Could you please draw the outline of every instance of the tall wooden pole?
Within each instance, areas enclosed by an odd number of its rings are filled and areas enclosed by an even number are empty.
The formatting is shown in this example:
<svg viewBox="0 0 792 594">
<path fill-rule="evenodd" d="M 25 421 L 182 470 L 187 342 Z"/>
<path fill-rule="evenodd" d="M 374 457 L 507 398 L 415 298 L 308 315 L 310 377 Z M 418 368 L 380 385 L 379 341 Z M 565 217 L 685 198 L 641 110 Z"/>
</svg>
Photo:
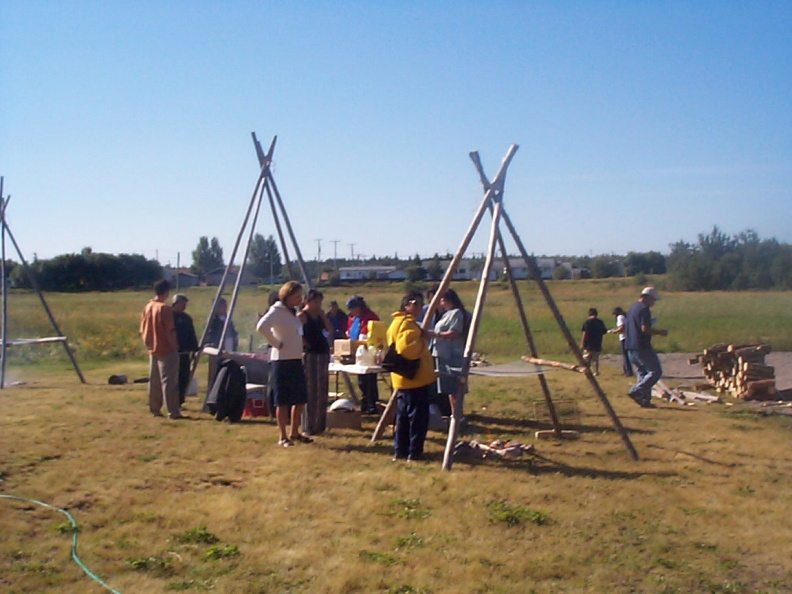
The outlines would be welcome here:
<svg viewBox="0 0 792 594">
<path fill-rule="evenodd" d="M 286 251 L 285 243 L 279 225 L 276 210 L 272 200 L 272 194 L 273 194 L 282 215 L 291 243 L 294 248 L 299 268 L 303 277 L 304 283 L 309 290 L 313 288 L 313 284 L 309 275 L 296 238 L 294 233 L 286 210 L 274 179 L 270 171 L 268 174 L 268 180 L 267 190 L 270 197 L 270 203 L 281 237 L 281 242 L 285 253 Z M 252 133 L 258 157 L 261 163 L 262 153 L 260 145 L 254 133 Z M 293 277 L 289 261 L 287 256 L 287 261 L 291 277 Z M 273 138 L 273 147 L 277 137 Z"/>
<path fill-rule="evenodd" d="M 259 176 L 252 194 L 249 203 L 242 225 L 239 232 L 228 264 L 225 268 L 224 272 L 212 302 L 211 308 L 202 332 L 199 344 L 202 348 L 205 343 L 212 319 L 215 314 L 217 304 L 223 293 L 231 267 L 236 257 L 237 250 L 240 244 L 252 212 L 257 202 L 260 202 L 261 198 L 262 187 L 272 159 L 265 161 L 264 165 L 260 168 Z M 198 351 L 192 362 L 190 377 L 194 376 L 201 357 L 201 351 Z M 227 316 L 227 320 L 231 318 L 230 310 Z M 222 344 L 219 344 L 217 348 L 222 349 Z M 238 278 L 241 278 L 241 269 Z"/>
<path fill-rule="evenodd" d="M 482 314 L 489 282 L 490 273 L 492 269 L 496 243 L 497 227 L 500 217 L 501 205 L 500 192 L 495 192 L 492 199 L 495 203 L 487 255 L 468 333 L 464 354 L 463 366 L 461 372 L 461 380 L 458 384 L 455 396 L 455 404 L 452 416 L 450 420 L 448 437 L 443 462 L 442 468 L 447 471 L 451 470 L 459 425 L 461 421 L 466 387 L 469 374 L 471 358 Z"/>
<path fill-rule="evenodd" d="M 31 285 L 36 293 L 54 330 L 59 337 L 66 338 L 58 326 L 52 314 L 36 281 L 31 269 L 23 255 L 10 228 L 6 221 L 5 226 L 5 232 L 11 240 L 31 283 Z M 67 339 L 61 341 L 67 354 L 81 382 L 81 383 L 87 383 L 80 370 L 73 353 L 68 345 Z"/>
<path fill-rule="evenodd" d="M 256 202 L 255 210 L 251 224 L 244 253 L 234 285 L 228 311 L 219 342 L 218 349 L 222 353 L 225 339 L 232 317 L 247 262 L 253 238 L 263 196 L 262 192 L 259 192 L 258 198 Z"/>
<path fill-rule="evenodd" d="M 497 238 L 503 260 L 506 273 L 516 305 L 527 344 L 533 358 L 538 356 L 523 304 L 508 256 L 500 228 L 497 229 Z M 556 411 L 544 373 L 540 371 L 538 378 L 556 437 L 561 438 L 561 428 Z M 483 188 L 488 189 L 491 185 L 484 172 L 478 153 L 474 151 L 469 154 L 479 174 Z M 490 202 L 490 211 L 495 210 Z"/>
<path fill-rule="evenodd" d="M 284 257 L 284 263 L 288 271 L 289 277 L 292 280 L 295 276 L 290 257 L 287 243 L 284 236 L 276 206 L 273 193 L 269 184 L 269 180 L 266 180 L 265 185 L 269 203 L 281 247 Z"/>
<path fill-rule="evenodd" d="M 529 256 L 505 210 L 502 216 L 530 272 L 552 312 L 569 346 L 580 366 L 584 367 L 584 373 L 595 391 L 629 453 L 634 460 L 638 460 L 638 455 L 627 433 L 595 377 L 586 363 L 578 346 L 571 334 L 546 285 L 543 280 L 533 257 Z"/>
<path fill-rule="evenodd" d="M 485 191 L 484 197 L 459 247 L 447 269 L 435 295 L 430 303 L 422 324 L 423 329 L 427 329 L 439 303 L 440 298 L 450 285 L 454 272 L 465 253 L 477 230 L 482 218 L 489 208 L 490 201 L 496 190 L 492 187 Z M 509 164 L 519 147 L 512 144 L 503 160 L 499 171 L 493 184 L 498 180 L 502 182 Z"/>
<path fill-rule="evenodd" d="M 453 414 L 449 426 L 449 432 L 443 462 L 443 470 L 450 470 L 453 463 L 453 457 L 459 424 L 461 419 L 472 354 L 484 304 L 494 257 L 498 227 L 500 217 L 503 189 L 508 166 L 519 147 L 512 143 L 493 182 L 485 190 L 484 200 L 480 209 L 481 215 L 475 220 L 475 224 L 468 233 L 471 238 L 483 215 L 483 209 L 488 209 L 494 204 L 488 251 L 471 322 L 466 342 L 461 378 L 455 396 L 455 404 Z M 424 325 L 433 313 L 432 307 L 445 291 L 444 287 L 438 290 L 425 316 Z M 453 269 L 450 265 L 444 276 L 444 281 L 449 284 Z M 462 258 L 460 252 L 454 257 L 457 262 Z M 466 250 L 468 242 L 463 244 Z"/>
</svg>

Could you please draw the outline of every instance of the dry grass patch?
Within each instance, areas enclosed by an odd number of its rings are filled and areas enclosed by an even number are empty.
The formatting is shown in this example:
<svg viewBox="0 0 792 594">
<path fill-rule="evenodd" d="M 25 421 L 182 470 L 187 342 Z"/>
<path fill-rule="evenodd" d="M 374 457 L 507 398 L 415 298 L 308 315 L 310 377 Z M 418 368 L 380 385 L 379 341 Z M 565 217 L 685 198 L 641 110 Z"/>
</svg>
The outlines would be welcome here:
<svg viewBox="0 0 792 594">
<path fill-rule="evenodd" d="M 458 460 L 450 474 L 439 471 L 445 436 L 431 432 L 426 463 L 392 463 L 389 443 L 369 444 L 373 421 L 365 421 L 364 431 L 332 431 L 312 443 L 287 450 L 276 446 L 277 432 L 271 421 L 258 419 L 230 426 L 200 415 L 195 399 L 188 402 L 189 421 L 174 423 L 147 415 L 145 386 L 106 386 L 107 369 L 96 369 L 83 387 L 69 371 L 43 373 L 24 386 L 0 391 L 3 492 L 38 499 L 69 510 L 79 524 L 78 553 L 87 566 L 120 592 L 216 591 L 231 592 L 338 592 L 753 591 L 784 592 L 792 588 L 792 565 L 786 553 L 792 481 L 789 419 L 759 417 L 714 406 L 642 410 L 622 395 L 625 380 L 608 369 L 601 378 L 642 459 L 632 463 L 598 403 L 575 374 L 552 374 L 555 397 L 576 402 L 580 441 L 536 443 L 537 455 L 513 461 Z M 1 499 L 0 530 L 6 536 L 0 546 L 0 582 L 7 591 L 99 592 L 68 557 L 69 538 L 57 513 L 26 504 Z M 535 379 L 502 381 L 474 378 L 465 438 L 508 438 L 532 442 L 532 432 L 547 425 L 545 420 L 529 421 L 534 409 L 524 401 L 540 399 Z"/>
</svg>

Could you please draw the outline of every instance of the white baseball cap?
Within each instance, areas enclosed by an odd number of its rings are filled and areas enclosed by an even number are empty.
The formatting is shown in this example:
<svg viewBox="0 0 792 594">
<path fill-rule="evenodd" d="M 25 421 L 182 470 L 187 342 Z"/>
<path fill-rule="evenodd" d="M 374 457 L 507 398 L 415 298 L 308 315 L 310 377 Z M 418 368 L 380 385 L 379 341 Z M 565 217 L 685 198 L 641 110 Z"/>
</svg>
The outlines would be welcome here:
<svg viewBox="0 0 792 594">
<path fill-rule="evenodd" d="M 650 286 L 651 287 L 646 287 L 642 290 L 641 295 L 642 296 L 649 296 L 653 298 L 657 301 L 661 300 L 660 299 L 659 295 L 656 290 L 655 288 Z"/>
</svg>

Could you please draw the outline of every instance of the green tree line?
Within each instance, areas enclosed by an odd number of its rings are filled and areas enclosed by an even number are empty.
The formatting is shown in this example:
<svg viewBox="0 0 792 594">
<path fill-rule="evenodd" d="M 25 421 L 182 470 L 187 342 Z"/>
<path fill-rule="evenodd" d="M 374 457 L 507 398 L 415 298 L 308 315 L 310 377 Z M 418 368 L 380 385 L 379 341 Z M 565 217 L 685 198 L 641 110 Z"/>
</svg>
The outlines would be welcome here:
<svg viewBox="0 0 792 594">
<path fill-rule="evenodd" d="M 154 282 L 162 277 L 162 268 L 156 260 L 150 260 L 141 255 L 133 254 L 125 254 L 115 255 L 103 253 L 95 253 L 89 248 L 84 248 L 80 254 L 61 255 L 51 259 L 35 260 L 28 265 L 39 289 L 46 291 L 76 292 L 83 291 L 103 291 L 123 289 L 151 287 Z M 12 286 L 32 289 L 31 279 L 23 265 L 8 260 L 7 265 L 7 274 Z"/>
<path fill-rule="evenodd" d="M 694 244 L 681 241 L 671 245 L 671 251 L 667 259 L 669 288 L 676 290 L 697 291 L 763 289 L 792 289 L 792 246 L 774 239 L 760 240 L 755 231 L 747 230 L 733 236 L 726 235 L 715 226 L 709 234 L 699 234 L 698 242 Z"/>
</svg>

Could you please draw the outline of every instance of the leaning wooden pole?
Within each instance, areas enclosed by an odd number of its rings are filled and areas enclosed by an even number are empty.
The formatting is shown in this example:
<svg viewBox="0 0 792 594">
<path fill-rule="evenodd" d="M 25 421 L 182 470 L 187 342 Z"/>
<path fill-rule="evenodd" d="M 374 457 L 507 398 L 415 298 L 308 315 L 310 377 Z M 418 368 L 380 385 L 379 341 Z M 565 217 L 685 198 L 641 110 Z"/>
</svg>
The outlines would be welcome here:
<svg viewBox="0 0 792 594">
<path fill-rule="evenodd" d="M 289 279 L 294 279 L 295 276 L 292 267 L 288 246 L 282 228 L 273 193 L 270 186 L 270 178 L 269 175 L 265 181 L 265 189 L 267 193 L 270 208 L 284 259 L 284 263 L 289 275 Z M 254 132 L 251 133 L 258 158 L 260 164 L 264 164 L 265 158 L 261 145 Z M 274 136 L 269 149 L 269 154 L 271 154 L 278 137 Z M 272 278 L 270 278 L 270 284 L 272 284 Z"/>
<path fill-rule="evenodd" d="M 271 162 L 271 158 L 262 166 L 244 218 L 231 255 L 215 294 L 199 343 L 200 347 L 204 346 L 210 326 L 211 320 L 214 315 L 217 304 L 222 295 L 231 268 L 252 212 L 257 202 L 260 202 L 262 187 Z M 200 349 L 192 361 L 190 377 L 194 376 L 201 357 Z M 231 319 L 229 314 L 226 319 Z M 222 348 L 222 344 L 217 347 Z"/>
<path fill-rule="evenodd" d="M 295 236 L 286 210 L 273 177 L 270 173 L 269 180 L 277 202 L 279 206 L 290 238 L 295 251 L 296 258 L 306 286 L 309 290 L 313 288 L 313 284 L 310 277 L 307 272 L 306 266 L 300 250 L 299 245 Z"/>
<path fill-rule="evenodd" d="M 270 170 L 268 175 L 267 184 L 267 189 L 270 205 L 289 272 L 290 278 L 294 278 L 293 272 L 276 207 L 276 203 L 282 215 L 288 234 L 296 255 L 298 266 L 303 277 L 304 283 L 309 290 L 313 288 L 313 283 L 308 273 L 295 235 L 291 226 L 290 221 L 273 176 Z M 254 133 L 252 133 L 258 156 L 260 163 L 262 160 L 262 151 L 260 145 Z M 274 146 L 277 136 L 273 140 L 272 145 Z"/>
<path fill-rule="evenodd" d="M 495 204 L 492 220 L 491 231 L 487 255 L 477 296 L 465 346 L 463 366 L 461 372 L 461 380 L 458 385 L 456 394 L 453 414 L 450 420 L 447 442 L 444 454 L 442 469 L 447 471 L 451 470 L 459 425 L 461 421 L 464 399 L 464 395 L 470 368 L 470 362 L 482 314 L 489 282 L 490 273 L 492 269 L 496 243 L 497 227 L 499 222 L 501 209 L 501 198 L 499 191 L 494 193 L 493 200 Z"/>
<path fill-rule="evenodd" d="M 491 198 L 495 193 L 496 189 L 490 188 L 485 190 L 483 199 L 459 247 L 447 269 L 435 295 L 430 303 L 422 324 L 423 329 L 427 329 L 435 312 L 441 296 L 447 289 L 450 284 L 453 274 L 472 240 L 484 215 L 488 210 Z M 505 176 L 505 172 L 519 146 L 512 144 L 503 160 L 496 179 L 500 176 Z"/>
<path fill-rule="evenodd" d="M 7 351 L 7 295 L 6 264 L 6 226 L 5 213 L 7 201 L 3 194 L 3 185 L 4 179 L 0 175 L 0 223 L 1 227 L 0 234 L 0 250 L 2 251 L 0 263 L 2 286 L 2 345 L 0 348 L 0 389 L 5 388 L 6 355 Z"/>
<path fill-rule="evenodd" d="M 288 248 L 282 229 L 273 194 L 269 184 L 269 180 L 267 180 L 265 187 L 268 197 L 270 207 L 281 247 L 284 257 L 284 262 L 288 271 L 290 279 L 294 279 L 295 275 L 293 270 Z"/>
<path fill-rule="evenodd" d="M 585 374 L 606 411 L 629 453 L 634 460 L 638 460 L 638 455 L 627 433 L 596 379 L 582 357 L 582 353 L 567 326 L 536 266 L 535 261 L 527 252 L 508 215 L 504 210 L 502 217 L 514 240 L 534 280 L 539 288 L 552 312 L 571 350 L 575 355 L 579 365 L 585 367 Z"/>
<path fill-rule="evenodd" d="M 497 237 L 499 248 L 503 258 L 504 266 L 517 307 L 519 316 L 528 347 L 533 357 L 538 356 L 523 304 L 508 256 L 502 234 L 499 227 L 497 231 Z M 561 438 L 561 428 L 556 411 L 544 373 L 540 371 L 538 378 L 543 395 L 553 427 L 556 437 Z M 474 151 L 469 154 L 479 174 L 482 185 L 487 190 L 491 185 L 485 174 L 478 152 Z M 489 211 L 493 212 L 493 207 L 490 201 Z"/>
<path fill-rule="evenodd" d="M 498 238 L 506 272 L 517 307 L 521 323 L 528 347 L 530 352 L 533 357 L 537 357 L 537 352 L 519 291 L 508 257 L 500 230 L 498 230 Z M 560 439 L 562 430 L 550 392 L 544 372 L 540 370 L 538 378 L 543 395 L 553 427 L 556 437 Z"/>
<path fill-rule="evenodd" d="M 421 325 L 423 329 L 428 330 L 440 299 L 450 285 L 455 270 L 459 262 L 464 255 L 477 230 L 480 223 L 488 208 L 491 192 L 487 190 L 473 219 L 459 247 L 447 269 L 429 306 Z M 378 441 L 384 429 L 384 420 L 395 406 L 396 391 L 393 391 L 372 437 L 372 442 Z M 507 166 L 517 148 L 515 145 L 504 160 L 502 167 Z"/>
<path fill-rule="evenodd" d="M 27 274 L 33 288 L 38 297 L 53 328 L 57 336 L 66 338 L 58 326 L 44 298 L 43 294 L 39 288 L 31 269 L 23 255 L 18 245 L 10 228 L 6 222 L 5 227 L 5 231 L 11 240 L 14 247 Z M 62 343 L 66 353 L 72 364 L 81 382 L 81 383 L 87 383 L 81 372 L 73 353 L 68 345 L 68 341 L 63 339 Z"/>
<path fill-rule="evenodd" d="M 232 323 L 233 312 L 237 299 L 242 280 L 244 274 L 257 221 L 263 196 L 263 192 L 259 192 L 256 202 L 254 214 L 251 222 L 245 249 L 234 285 L 225 321 L 219 342 L 218 348 L 220 353 L 222 353 L 226 335 L 230 324 Z"/>
</svg>

